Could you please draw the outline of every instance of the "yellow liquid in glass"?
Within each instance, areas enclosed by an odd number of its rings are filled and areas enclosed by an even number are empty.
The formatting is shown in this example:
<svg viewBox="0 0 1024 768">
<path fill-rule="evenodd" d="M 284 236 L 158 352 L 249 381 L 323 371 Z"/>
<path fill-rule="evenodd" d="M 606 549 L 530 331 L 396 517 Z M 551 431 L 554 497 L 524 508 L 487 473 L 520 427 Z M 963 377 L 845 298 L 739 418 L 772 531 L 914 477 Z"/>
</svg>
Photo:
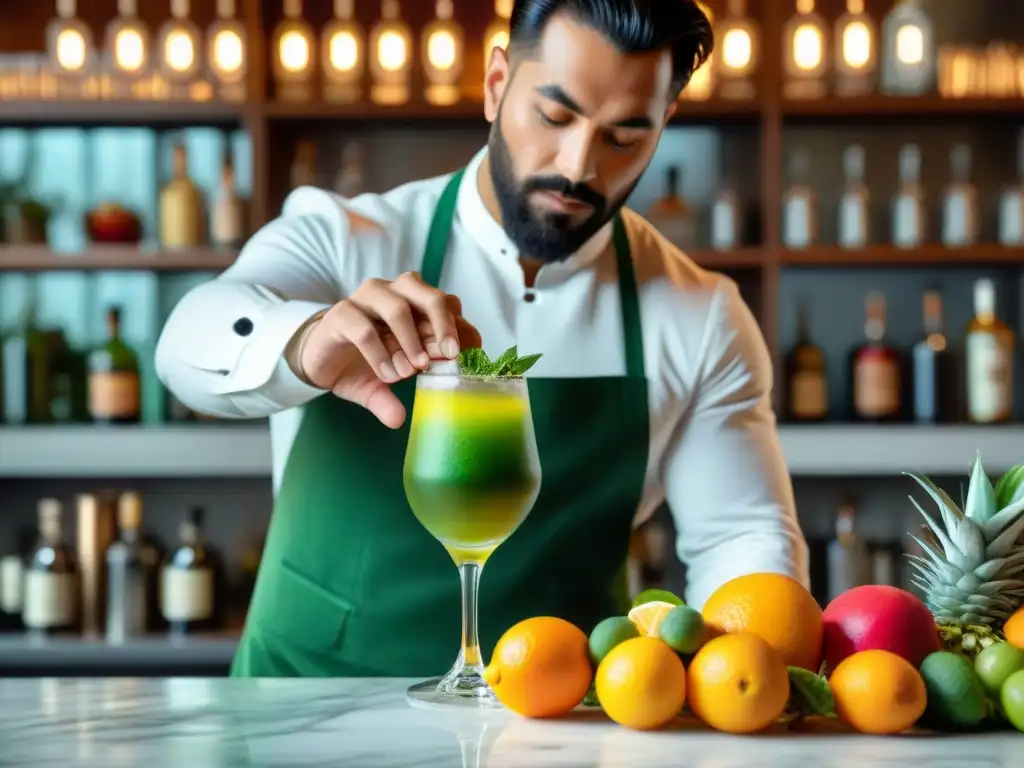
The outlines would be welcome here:
<svg viewBox="0 0 1024 768">
<path fill-rule="evenodd" d="M 492 552 L 513 533 L 530 511 L 539 490 L 540 475 L 527 402 L 518 395 L 497 389 L 493 391 L 421 389 L 416 394 L 403 476 L 408 502 L 417 518 L 430 534 L 443 544 L 457 565 L 469 562 L 484 564 Z"/>
</svg>

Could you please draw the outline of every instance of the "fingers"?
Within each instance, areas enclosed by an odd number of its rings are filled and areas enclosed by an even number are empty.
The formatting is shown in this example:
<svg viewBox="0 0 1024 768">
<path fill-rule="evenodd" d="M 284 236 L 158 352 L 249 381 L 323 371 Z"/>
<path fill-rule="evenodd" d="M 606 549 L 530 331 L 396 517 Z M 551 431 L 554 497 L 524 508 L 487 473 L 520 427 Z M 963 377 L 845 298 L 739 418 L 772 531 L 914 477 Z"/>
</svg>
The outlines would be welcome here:
<svg viewBox="0 0 1024 768">
<path fill-rule="evenodd" d="M 342 301 L 333 308 L 329 314 L 333 316 L 330 323 L 322 324 L 337 336 L 340 343 L 348 342 L 355 346 L 366 361 L 381 380 L 388 382 L 397 381 L 397 375 L 392 362 L 392 355 L 386 347 L 373 320 L 356 304 L 350 301 Z"/>
<path fill-rule="evenodd" d="M 433 335 L 439 342 L 441 350 L 446 358 L 455 358 L 459 351 L 455 315 L 451 309 L 447 295 L 441 291 L 424 283 L 417 273 L 408 272 L 399 276 L 391 285 L 392 290 L 398 295 L 404 298 L 417 310 L 427 317 L 433 330 Z M 461 312 L 461 302 L 459 308 Z"/>
<path fill-rule="evenodd" d="M 408 360 L 414 365 L 422 369 L 429 365 L 429 358 L 424 348 L 416 327 L 416 321 L 409 298 L 395 290 L 395 283 L 390 284 L 382 280 L 369 280 L 362 285 L 352 297 L 351 301 L 359 307 L 370 318 L 381 321 L 387 325 L 388 329 L 397 339 Z"/>
</svg>

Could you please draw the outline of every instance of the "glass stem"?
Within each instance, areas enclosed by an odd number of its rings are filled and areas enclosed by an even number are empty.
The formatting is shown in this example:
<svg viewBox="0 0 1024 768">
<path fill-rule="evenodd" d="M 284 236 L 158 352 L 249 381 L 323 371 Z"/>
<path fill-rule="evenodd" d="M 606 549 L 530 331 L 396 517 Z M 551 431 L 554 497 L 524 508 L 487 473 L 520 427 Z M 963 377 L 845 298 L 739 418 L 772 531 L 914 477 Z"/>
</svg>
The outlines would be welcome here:
<svg viewBox="0 0 1024 768">
<path fill-rule="evenodd" d="M 462 564 L 459 569 L 462 591 L 462 654 L 465 665 L 479 666 L 481 662 L 478 635 L 478 589 L 482 565 L 468 562 Z"/>
</svg>

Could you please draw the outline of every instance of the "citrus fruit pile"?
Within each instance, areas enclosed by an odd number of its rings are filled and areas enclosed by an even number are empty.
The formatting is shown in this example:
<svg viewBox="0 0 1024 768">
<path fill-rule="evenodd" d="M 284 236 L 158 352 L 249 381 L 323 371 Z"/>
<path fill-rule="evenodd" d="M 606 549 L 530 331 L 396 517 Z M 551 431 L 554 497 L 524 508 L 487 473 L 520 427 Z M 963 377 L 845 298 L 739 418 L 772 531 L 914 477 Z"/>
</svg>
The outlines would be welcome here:
<svg viewBox="0 0 1024 768">
<path fill-rule="evenodd" d="M 913 594 L 893 587 L 867 586 L 849 590 L 822 609 L 800 582 L 779 574 L 757 573 L 736 578 L 719 587 L 699 612 L 671 593 L 654 589 L 639 595 L 628 615 L 605 618 L 588 635 L 562 618 L 530 618 L 511 627 L 498 643 L 484 675 L 501 702 L 510 710 L 530 718 L 561 717 L 583 704 L 598 705 L 611 720 L 630 729 L 660 729 L 681 715 L 693 716 L 715 730 L 737 734 L 756 733 L 783 719 L 804 716 L 836 718 L 855 731 L 871 734 L 896 734 L 916 726 L 945 731 L 971 731 L 997 722 L 1024 731 L 1024 608 L 1003 627 L 1008 642 L 994 642 L 972 658 L 942 649 L 936 624 L 926 606 Z"/>
</svg>

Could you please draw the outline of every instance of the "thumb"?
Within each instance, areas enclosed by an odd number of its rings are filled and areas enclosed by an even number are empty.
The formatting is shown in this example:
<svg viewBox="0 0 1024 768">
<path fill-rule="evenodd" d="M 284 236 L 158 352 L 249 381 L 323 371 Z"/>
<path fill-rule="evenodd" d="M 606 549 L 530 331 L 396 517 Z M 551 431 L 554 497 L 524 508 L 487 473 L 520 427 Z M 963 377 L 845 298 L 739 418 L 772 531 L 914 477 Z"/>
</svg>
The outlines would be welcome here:
<svg viewBox="0 0 1024 768">
<path fill-rule="evenodd" d="M 386 383 L 378 381 L 378 386 L 374 386 L 367 393 L 363 403 L 364 407 L 376 416 L 381 423 L 392 429 L 396 429 L 402 426 L 406 417 L 406 410 L 404 406 Z"/>
</svg>

